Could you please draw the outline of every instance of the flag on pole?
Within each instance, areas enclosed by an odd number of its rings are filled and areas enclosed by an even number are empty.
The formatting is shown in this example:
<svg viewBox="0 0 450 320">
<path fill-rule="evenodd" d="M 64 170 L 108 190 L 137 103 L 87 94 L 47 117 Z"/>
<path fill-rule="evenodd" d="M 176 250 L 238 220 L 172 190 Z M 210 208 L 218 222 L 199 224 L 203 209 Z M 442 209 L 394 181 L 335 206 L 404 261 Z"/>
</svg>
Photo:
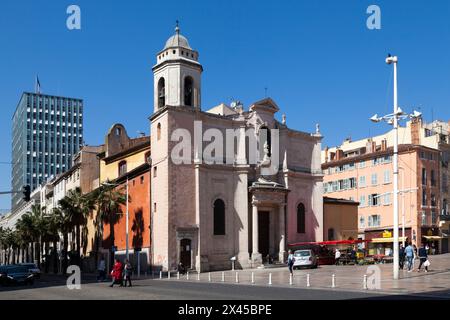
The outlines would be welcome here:
<svg viewBox="0 0 450 320">
<path fill-rule="evenodd" d="M 41 87 L 39 79 L 37 75 L 36 76 L 35 92 L 36 94 L 40 94 L 41 92 Z"/>
</svg>

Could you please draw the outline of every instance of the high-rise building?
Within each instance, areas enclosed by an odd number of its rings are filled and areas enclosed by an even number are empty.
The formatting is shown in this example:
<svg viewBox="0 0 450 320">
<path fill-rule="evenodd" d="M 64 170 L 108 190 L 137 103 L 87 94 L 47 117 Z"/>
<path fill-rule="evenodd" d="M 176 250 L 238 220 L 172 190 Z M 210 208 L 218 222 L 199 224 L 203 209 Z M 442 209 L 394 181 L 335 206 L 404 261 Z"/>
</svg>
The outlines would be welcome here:
<svg viewBox="0 0 450 320">
<path fill-rule="evenodd" d="M 24 92 L 21 97 L 12 120 L 12 189 L 19 192 L 24 185 L 30 185 L 32 191 L 44 183 L 48 179 L 69 169 L 72 163 L 72 156 L 78 152 L 83 142 L 83 100 L 79 99 L 34 93 Z M 22 199 L 22 193 L 14 193 L 12 199 L 12 212 L 21 205 Z"/>
</svg>

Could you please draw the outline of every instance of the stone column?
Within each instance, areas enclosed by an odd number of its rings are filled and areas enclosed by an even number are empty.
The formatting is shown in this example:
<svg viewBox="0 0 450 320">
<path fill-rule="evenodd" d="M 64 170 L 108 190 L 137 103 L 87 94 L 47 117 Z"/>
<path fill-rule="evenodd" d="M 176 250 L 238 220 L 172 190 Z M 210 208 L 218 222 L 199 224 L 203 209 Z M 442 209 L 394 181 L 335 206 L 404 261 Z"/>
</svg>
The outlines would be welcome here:
<svg viewBox="0 0 450 320">
<path fill-rule="evenodd" d="M 285 209 L 285 204 L 281 204 L 279 207 L 279 232 L 280 236 L 279 249 L 279 260 L 280 262 L 284 262 L 286 258 L 286 249 L 285 244 L 286 240 L 285 229 L 285 212 L 284 207 Z"/>
<path fill-rule="evenodd" d="M 258 208 L 256 204 L 257 203 L 252 203 L 252 262 L 255 264 L 261 264 L 262 262 L 262 257 L 260 253 L 259 252 L 259 243 L 258 222 Z"/>
</svg>

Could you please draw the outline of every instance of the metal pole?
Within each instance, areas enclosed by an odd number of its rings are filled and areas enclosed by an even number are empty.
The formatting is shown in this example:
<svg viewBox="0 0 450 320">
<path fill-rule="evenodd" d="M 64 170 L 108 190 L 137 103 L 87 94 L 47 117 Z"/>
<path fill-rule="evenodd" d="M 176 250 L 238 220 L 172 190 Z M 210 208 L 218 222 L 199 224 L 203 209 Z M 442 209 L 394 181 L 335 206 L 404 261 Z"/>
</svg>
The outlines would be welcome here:
<svg viewBox="0 0 450 320">
<path fill-rule="evenodd" d="M 394 218 L 394 236 L 393 249 L 394 253 L 393 270 L 393 277 L 396 281 L 399 277 L 399 224 L 398 201 L 398 113 L 398 103 L 397 80 L 397 58 L 394 62 Z"/>
<path fill-rule="evenodd" d="M 405 234 L 405 191 L 402 194 L 402 240 L 403 248 L 405 248 L 405 239 L 406 241 Z M 402 188 L 405 190 L 405 169 L 401 167 L 398 168 L 403 170 L 402 181 Z"/>
<path fill-rule="evenodd" d="M 129 218 L 129 181 L 127 176 L 126 187 L 126 257 L 128 261 L 129 259 Z"/>
</svg>

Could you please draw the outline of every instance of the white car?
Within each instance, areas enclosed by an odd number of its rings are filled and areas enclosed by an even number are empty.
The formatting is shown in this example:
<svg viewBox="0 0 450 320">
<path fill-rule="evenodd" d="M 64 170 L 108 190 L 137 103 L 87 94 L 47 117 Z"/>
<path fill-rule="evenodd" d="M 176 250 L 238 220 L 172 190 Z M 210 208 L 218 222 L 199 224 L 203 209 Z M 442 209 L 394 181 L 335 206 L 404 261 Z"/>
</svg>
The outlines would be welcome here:
<svg viewBox="0 0 450 320">
<path fill-rule="evenodd" d="M 316 257 L 313 251 L 309 249 L 305 249 L 301 250 L 296 250 L 294 253 L 294 263 L 293 268 L 295 269 L 303 267 L 313 268 L 317 268 L 318 264 L 317 258 Z"/>
</svg>

